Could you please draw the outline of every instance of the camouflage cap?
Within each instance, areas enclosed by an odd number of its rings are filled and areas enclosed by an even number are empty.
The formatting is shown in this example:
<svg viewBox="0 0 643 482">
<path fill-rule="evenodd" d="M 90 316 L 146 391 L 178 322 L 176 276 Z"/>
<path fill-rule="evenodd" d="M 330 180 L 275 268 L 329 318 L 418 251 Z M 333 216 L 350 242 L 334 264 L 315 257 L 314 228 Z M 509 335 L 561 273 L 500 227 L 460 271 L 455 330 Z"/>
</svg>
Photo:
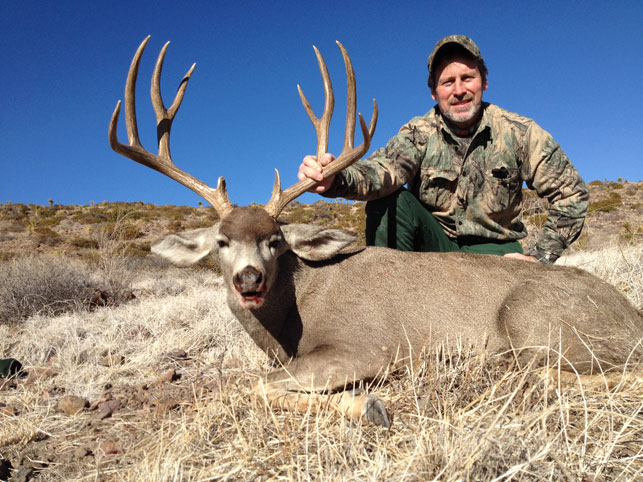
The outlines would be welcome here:
<svg viewBox="0 0 643 482">
<path fill-rule="evenodd" d="M 433 63 L 436 55 L 441 48 L 447 44 L 454 43 L 459 45 L 464 48 L 477 59 L 482 59 L 480 51 L 478 47 L 472 39 L 463 35 L 450 35 L 438 41 L 435 46 L 428 59 L 428 67 L 429 71 L 432 71 Z"/>
</svg>

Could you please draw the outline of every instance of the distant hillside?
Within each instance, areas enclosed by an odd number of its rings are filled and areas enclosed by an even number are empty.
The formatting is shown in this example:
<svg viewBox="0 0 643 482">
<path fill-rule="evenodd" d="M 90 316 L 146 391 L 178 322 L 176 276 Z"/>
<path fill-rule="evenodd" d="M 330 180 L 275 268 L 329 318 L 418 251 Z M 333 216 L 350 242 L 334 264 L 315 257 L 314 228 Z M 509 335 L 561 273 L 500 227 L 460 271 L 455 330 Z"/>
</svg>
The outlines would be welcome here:
<svg viewBox="0 0 643 482">
<path fill-rule="evenodd" d="M 58 205 L 52 200 L 49 206 L 0 203 L 0 261 L 27 253 L 54 252 L 73 256 L 92 257 L 101 243 L 117 241 L 124 244 L 129 254 L 143 257 L 148 253 L 151 241 L 165 234 L 209 226 L 216 222 L 217 216 L 212 207 L 160 206 L 143 203 L 102 203 L 94 205 Z M 589 250 L 601 248 L 612 242 L 640 242 L 643 238 L 643 183 L 593 181 L 589 184 L 591 200 L 586 226 L 581 237 L 574 245 L 573 250 Z M 280 219 L 286 222 L 301 222 L 352 229 L 360 233 L 360 243 L 364 244 L 363 233 L 365 225 L 364 203 L 355 203 L 338 200 L 337 202 L 320 201 L 311 205 L 294 202 L 286 208 Z M 534 242 L 546 216 L 545 203 L 529 191 L 525 191 L 525 205 L 524 220 L 531 234 L 522 243 L 528 247 Z"/>
</svg>

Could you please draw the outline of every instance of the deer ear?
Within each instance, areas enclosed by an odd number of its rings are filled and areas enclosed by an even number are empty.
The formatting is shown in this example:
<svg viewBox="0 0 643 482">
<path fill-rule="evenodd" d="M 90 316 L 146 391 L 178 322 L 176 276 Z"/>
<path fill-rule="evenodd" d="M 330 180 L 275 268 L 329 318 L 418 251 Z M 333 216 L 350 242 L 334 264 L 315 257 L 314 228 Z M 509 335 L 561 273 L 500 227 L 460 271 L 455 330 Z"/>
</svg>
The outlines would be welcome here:
<svg viewBox="0 0 643 482">
<path fill-rule="evenodd" d="M 192 265 L 200 260 L 212 251 L 215 247 L 219 224 L 217 224 L 211 227 L 192 230 L 181 233 L 169 235 L 154 242 L 151 247 L 152 253 L 160 256 L 177 266 L 184 267 Z"/>
<path fill-rule="evenodd" d="M 291 250 L 298 256 L 306 260 L 315 261 L 327 260 L 332 258 L 342 249 L 356 240 L 357 236 L 354 232 L 343 229 L 333 229 L 305 224 L 289 224 L 281 227 L 283 235 Z"/>
</svg>

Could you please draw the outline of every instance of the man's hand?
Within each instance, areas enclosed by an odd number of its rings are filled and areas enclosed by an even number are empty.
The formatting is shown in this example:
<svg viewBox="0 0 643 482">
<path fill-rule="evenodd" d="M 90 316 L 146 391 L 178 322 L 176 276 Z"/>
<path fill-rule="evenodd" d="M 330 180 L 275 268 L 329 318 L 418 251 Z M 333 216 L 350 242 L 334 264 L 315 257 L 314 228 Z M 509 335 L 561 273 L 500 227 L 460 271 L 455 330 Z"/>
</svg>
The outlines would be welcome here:
<svg viewBox="0 0 643 482">
<path fill-rule="evenodd" d="M 515 252 L 513 253 L 508 253 L 503 256 L 505 257 L 518 260 L 520 260 L 530 262 L 538 263 L 539 262 L 536 258 L 532 256 L 526 255 L 519 253 Z"/>
<path fill-rule="evenodd" d="M 319 182 L 319 183 L 308 191 L 320 194 L 328 190 L 333 183 L 335 175 L 329 176 L 328 178 L 324 179 L 322 175 L 322 166 L 326 166 L 335 159 L 335 156 L 329 153 L 323 155 L 321 162 L 321 166 L 318 164 L 316 156 L 309 155 L 305 156 L 299 168 L 298 175 L 298 180 L 303 180 L 309 178 Z"/>
</svg>

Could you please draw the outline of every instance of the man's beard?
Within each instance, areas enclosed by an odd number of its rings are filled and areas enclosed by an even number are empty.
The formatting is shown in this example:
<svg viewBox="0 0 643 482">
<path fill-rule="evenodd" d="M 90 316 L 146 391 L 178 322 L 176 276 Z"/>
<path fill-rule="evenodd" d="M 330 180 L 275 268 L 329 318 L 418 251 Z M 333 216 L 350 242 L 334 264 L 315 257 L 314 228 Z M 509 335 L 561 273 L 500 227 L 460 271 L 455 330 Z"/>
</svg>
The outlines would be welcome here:
<svg viewBox="0 0 643 482">
<path fill-rule="evenodd" d="M 464 112 L 454 112 L 451 110 L 442 113 L 448 120 L 456 124 L 467 123 L 470 121 L 477 119 L 482 107 L 482 102 L 478 102 L 477 104 L 472 105 L 468 111 Z M 450 106 L 453 107 L 458 107 L 456 106 Z"/>
</svg>

